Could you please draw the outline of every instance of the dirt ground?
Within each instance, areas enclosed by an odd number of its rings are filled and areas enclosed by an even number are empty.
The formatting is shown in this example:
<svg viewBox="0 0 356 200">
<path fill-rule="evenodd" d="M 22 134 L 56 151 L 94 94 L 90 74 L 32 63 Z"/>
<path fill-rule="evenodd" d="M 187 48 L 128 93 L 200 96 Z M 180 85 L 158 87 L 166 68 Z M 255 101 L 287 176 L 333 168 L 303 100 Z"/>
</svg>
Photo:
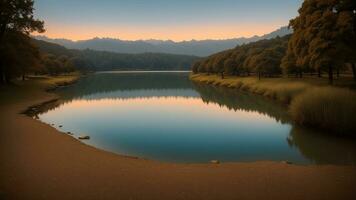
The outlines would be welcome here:
<svg viewBox="0 0 356 200">
<path fill-rule="evenodd" d="M 59 199 L 159 199 L 290 199 L 335 199 L 339 200 L 356 199 L 356 168 L 352 166 L 334 166 L 330 165 L 314 166 L 301 166 L 275 162 L 233 163 L 211 164 L 179 164 L 167 163 L 131 158 L 110 153 L 88 146 L 73 138 L 56 130 L 50 126 L 35 120 L 20 113 L 30 106 L 58 97 L 54 94 L 43 90 L 56 83 L 68 79 L 59 77 L 55 80 L 45 79 L 27 81 L 19 86 L 8 86 L 0 88 L 0 199 L 48 199 L 52 200 Z"/>
</svg>

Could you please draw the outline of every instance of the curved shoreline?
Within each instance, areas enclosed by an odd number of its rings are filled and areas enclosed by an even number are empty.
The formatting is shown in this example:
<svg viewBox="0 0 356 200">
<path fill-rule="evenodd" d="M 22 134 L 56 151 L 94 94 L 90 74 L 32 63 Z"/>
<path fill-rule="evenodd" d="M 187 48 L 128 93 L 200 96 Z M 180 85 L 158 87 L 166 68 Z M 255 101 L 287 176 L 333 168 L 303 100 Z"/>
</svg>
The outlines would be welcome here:
<svg viewBox="0 0 356 200">
<path fill-rule="evenodd" d="M 355 139 L 355 135 L 356 127 L 353 121 L 353 110 L 356 109 L 356 103 L 348 99 L 356 99 L 356 94 L 353 90 L 347 89 L 345 85 L 337 87 L 331 86 L 319 79 L 310 79 L 308 80 L 280 78 L 270 78 L 260 79 L 253 77 L 241 77 L 231 76 L 223 78 L 215 74 L 211 75 L 207 74 L 191 74 L 190 78 L 193 82 L 221 87 L 225 87 L 235 89 L 264 97 L 287 106 L 287 110 L 293 122 L 297 125 L 324 132 L 329 135 L 333 135 Z M 355 86 L 355 83 L 348 83 L 348 87 Z"/>
<path fill-rule="evenodd" d="M 18 113 L 28 107 L 58 97 L 56 94 L 44 92 L 45 87 L 32 89 L 30 97 L 22 98 L 17 98 L 9 103 L 1 103 L 0 133 L 0 199 L 131 199 L 254 199 L 258 198 L 265 199 L 352 199 L 356 197 L 353 188 L 356 182 L 356 168 L 352 166 L 299 166 L 276 162 L 231 163 L 213 164 L 185 164 L 165 163 L 142 159 L 134 159 L 101 150 L 85 144 L 65 134 L 48 125 Z"/>
</svg>

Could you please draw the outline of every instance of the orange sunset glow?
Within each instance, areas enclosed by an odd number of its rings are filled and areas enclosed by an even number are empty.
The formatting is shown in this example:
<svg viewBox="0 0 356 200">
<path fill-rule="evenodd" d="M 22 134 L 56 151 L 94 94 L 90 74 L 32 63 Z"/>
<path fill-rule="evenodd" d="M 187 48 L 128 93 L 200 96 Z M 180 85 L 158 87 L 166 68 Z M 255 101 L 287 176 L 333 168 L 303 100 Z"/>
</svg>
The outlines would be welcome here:
<svg viewBox="0 0 356 200">
<path fill-rule="evenodd" d="M 205 103 L 199 98 L 173 97 L 151 97 L 147 98 L 141 97 L 135 98 L 121 99 L 111 98 L 95 100 L 76 100 L 65 104 L 64 108 L 61 108 L 73 112 L 86 112 L 88 107 L 92 107 L 95 112 L 103 111 L 107 113 L 113 113 L 116 111 L 121 113 L 126 112 L 130 112 L 130 110 L 143 110 L 147 111 L 165 113 L 168 115 L 186 115 L 200 117 L 211 115 L 225 120 L 232 119 L 242 121 L 247 123 L 249 120 L 253 120 L 263 122 L 274 121 L 266 115 L 262 115 L 259 113 L 254 111 L 236 110 L 238 111 L 231 110 L 224 106 L 221 106 L 215 103 Z M 173 107 L 170 105 L 176 105 Z"/>
<path fill-rule="evenodd" d="M 97 37 L 104 38 L 116 38 L 124 40 L 142 40 L 151 39 L 181 41 L 213 39 L 228 39 L 233 38 L 258 36 L 266 34 L 288 24 L 290 19 L 297 14 L 295 8 L 300 2 L 296 0 L 287 3 L 271 4 L 257 2 L 237 1 L 232 1 L 225 5 L 219 1 L 185 1 L 179 2 L 169 1 L 154 1 L 150 2 L 140 1 L 131 2 L 121 1 L 111 1 L 104 3 L 95 2 L 91 4 L 84 3 L 80 1 L 54 1 L 50 2 L 42 0 L 35 2 L 35 6 L 38 17 L 45 20 L 46 24 L 46 31 L 44 35 L 51 38 L 61 38 L 73 40 L 85 40 Z"/>
<path fill-rule="evenodd" d="M 96 37 L 105 38 L 103 37 L 116 38 L 124 40 L 133 40 L 158 39 L 162 40 L 185 41 L 196 39 L 194 40 L 217 39 L 228 39 L 242 37 L 251 37 L 257 35 L 262 35 L 271 32 L 285 24 L 282 21 L 281 23 L 263 24 L 264 25 L 256 24 L 246 24 L 238 26 L 220 24 L 202 25 L 181 26 L 163 27 L 155 27 L 142 29 L 142 27 L 103 27 L 99 28 L 94 26 L 88 25 L 73 26 L 65 25 L 48 24 L 44 35 L 51 38 L 64 38 L 72 40 L 84 40 Z"/>
</svg>

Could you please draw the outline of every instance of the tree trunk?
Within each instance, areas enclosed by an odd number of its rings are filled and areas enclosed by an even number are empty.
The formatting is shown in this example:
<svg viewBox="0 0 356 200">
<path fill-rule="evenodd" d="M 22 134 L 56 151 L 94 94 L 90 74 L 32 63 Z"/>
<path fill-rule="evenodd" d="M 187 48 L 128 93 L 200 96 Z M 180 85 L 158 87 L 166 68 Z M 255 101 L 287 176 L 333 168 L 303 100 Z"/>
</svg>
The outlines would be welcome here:
<svg viewBox="0 0 356 200">
<path fill-rule="evenodd" d="M 321 78 L 321 71 L 322 70 L 318 69 L 318 77 Z"/>
<path fill-rule="evenodd" d="M 26 78 L 24 73 L 23 75 L 22 73 L 22 81 L 25 81 L 25 77 Z"/>
<path fill-rule="evenodd" d="M 261 74 L 262 73 L 258 72 L 258 77 L 260 81 L 261 79 Z"/>
<path fill-rule="evenodd" d="M 334 80 L 333 75 L 333 68 L 331 67 L 330 66 L 328 72 L 329 80 L 329 84 L 332 85 L 333 83 L 333 78 Z"/>
<path fill-rule="evenodd" d="M 3 71 L 0 65 L 0 84 L 5 84 L 5 79 Z"/>
<path fill-rule="evenodd" d="M 10 84 L 11 83 L 11 79 L 5 72 L 3 77 L 4 79 L 4 83 L 6 84 Z"/>
<path fill-rule="evenodd" d="M 6 26 L 4 23 L 0 28 L 0 41 L 1 43 L 3 39 L 5 34 Z"/>
<path fill-rule="evenodd" d="M 338 66 L 337 71 L 337 78 L 341 77 L 340 76 L 340 70 Z"/>
<path fill-rule="evenodd" d="M 299 78 L 303 78 L 303 73 L 301 69 L 299 72 Z"/>
<path fill-rule="evenodd" d="M 354 81 L 356 81 L 356 64 L 355 63 L 351 63 L 353 64 L 351 65 L 353 74 Z"/>
<path fill-rule="evenodd" d="M 221 79 L 224 79 L 224 72 L 221 72 Z"/>
</svg>

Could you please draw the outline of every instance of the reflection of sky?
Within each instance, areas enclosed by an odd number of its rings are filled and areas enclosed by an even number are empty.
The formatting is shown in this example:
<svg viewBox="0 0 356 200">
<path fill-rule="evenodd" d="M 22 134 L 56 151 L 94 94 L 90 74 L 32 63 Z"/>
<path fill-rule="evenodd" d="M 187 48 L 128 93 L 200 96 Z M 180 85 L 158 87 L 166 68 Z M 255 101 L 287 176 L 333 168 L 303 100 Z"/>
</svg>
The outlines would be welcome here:
<svg viewBox="0 0 356 200">
<path fill-rule="evenodd" d="M 63 125 L 60 130 L 64 132 L 72 132 L 77 136 L 83 134 L 92 136 L 90 140 L 84 142 L 96 147 L 121 154 L 136 156 L 165 161 L 182 162 L 205 162 L 215 159 L 225 161 L 288 160 L 298 163 L 356 164 L 356 146 L 354 141 L 347 139 L 332 137 L 289 124 L 285 108 L 268 101 L 262 97 L 242 93 L 235 90 L 205 85 L 193 85 L 188 78 L 188 73 L 183 74 L 179 73 L 109 73 L 107 74 L 94 74 L 81 79 L 75 84 L 60 90 L 61 97 L 65 97 L 63 104 L 44 113 L 39 116 L 41 120 L 50 124 Z"/>
<path fill-rule="evenodd" d="M 239 110 L 233 111 L 213 103 L 205 104 L 200 98 L 192 97 L 188 98 L 175 96 L 171 97 L 130 98 L 116 99 L 111 98 L 74 100 L 40 116 L 41 121 L 64 125 L 63 130 L 73 132 L 79 135 L 84 133 L 91 136 L 91 140 L 87 141 L 89 144 L 118 153 L 160 160 L 182 162 L 204 162 L 214 159 L 230 161 L 239 160 L 280 160 L 293 159 L 300 162 L 305 162 L 295 149 L 289 147 L 286 139 L 291 128 L 289 124 L 283 125 L 267 115 Z"/>
<path fill-rule="evenodd" d="M 188 97 L 199 97 L 199 93 L 192 89 L 140 89 L 136 90 L 130 90 L 116 91 L 97 93 L 86 95 L 80 98 L 85 99 L 90 99 L 90 100 L 106 98 L 139 98 L 160 97 L 171 97 L 175 96 Z"/>
</svg>

